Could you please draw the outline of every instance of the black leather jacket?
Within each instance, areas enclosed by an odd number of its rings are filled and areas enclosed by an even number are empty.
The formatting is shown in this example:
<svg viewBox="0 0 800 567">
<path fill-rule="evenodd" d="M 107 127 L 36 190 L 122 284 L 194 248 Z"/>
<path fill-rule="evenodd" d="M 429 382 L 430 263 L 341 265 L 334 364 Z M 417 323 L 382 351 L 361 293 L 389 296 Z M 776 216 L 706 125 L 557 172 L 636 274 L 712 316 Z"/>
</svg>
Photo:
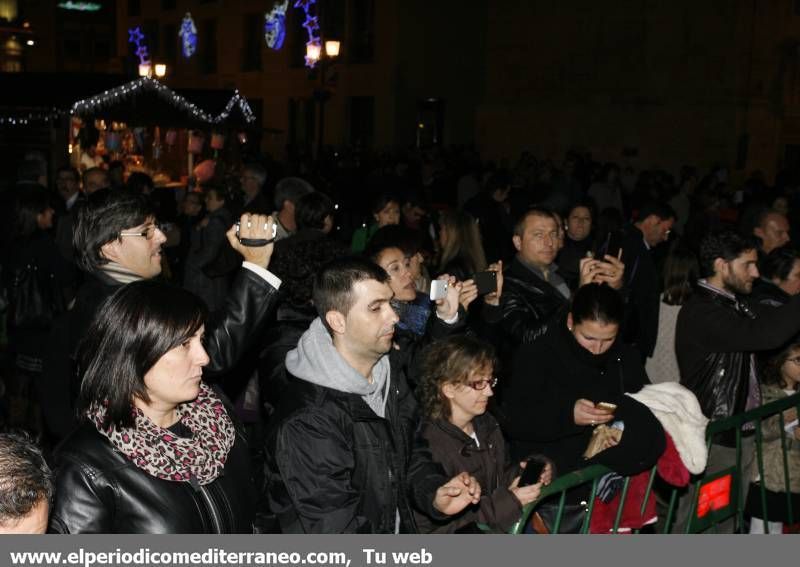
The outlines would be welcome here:
<svg viewBox="0 0 800 567">
<path fill-rule="evenodd" d="M 249 455 L 245 438 L 237 427 L 237 439 L 230 451 L 222 474 L 214 481 L 204 486 L 158 479 L 141 470 L 121 453 L 90 423 L 85 423 L 70 436 L 57 452 L 58 471 L 55 502 L 48 529 L 52 533 L 127 533 L 150 534 L 175 533 L 251 533 L 256 497 L 250 474 Z"/>
<path fill-rule="evenodd" d="M 568 305 L 568 299 L 551 285 L 540 278 L 515 258 L 505 272 L 501 305 L 503 315 L 501 324 L 506 340 L 511 344 L 515 345 L 532 343 L 544 334 L 560 310 Z"/>
<path fill-rule="evenodd" d="M 48 350 L 45 356 L 43 373 L 47 378 L 47 387 L 43 393 L 46 404 L 50 409 L 44 414 L 49 429 L 60 440 L 75 427 L 72 403 L 76 396 L 78 386 L 75 359 L 76 346 L 84 336 L 102 302 L 116 291 L 121 284 L 102 273 L 86 274 L 86 281 L 79 289 L 73 309 L 55 322 L 50 337 Z M 222 310 L 211 315 L 206 323 L 204 345 L 211 361 L 204 369 L 204 376 L 211 379 L 233 368 L 265 326 L 267 315 L 277 298 L 277 290 L 262 278 L 248 269 L 242 267 L 237 273 Z"/>
<path fill-rule="evenodd" d="M 699 287 L 679 312 L 676 330 L 676 351 L 682 384 L 694 392 L 705 415 L 712 420 L 722 419 L 744 411 L 746 405 L 751 368 L 751 353 L 777 347 L 800 330 L 800 298 L 796 297 L 780 308 L 757 305 L 750 305 L 704 287 Z M 720 443 L 729 445 L 731 438 L 726 436 Z"/>
</svg>

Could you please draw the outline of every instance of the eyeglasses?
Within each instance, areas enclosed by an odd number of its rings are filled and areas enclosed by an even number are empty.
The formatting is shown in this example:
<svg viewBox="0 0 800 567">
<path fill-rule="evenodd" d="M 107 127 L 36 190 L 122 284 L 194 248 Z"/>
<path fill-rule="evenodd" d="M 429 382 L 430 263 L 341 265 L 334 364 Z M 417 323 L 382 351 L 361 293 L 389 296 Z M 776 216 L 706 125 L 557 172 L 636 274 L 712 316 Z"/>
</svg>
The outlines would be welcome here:
<svg viewBox="0 0 800 567">
<path fill-rule="evenodd" d="M 800 366 L 800 356 L 796 357 L 786 359 L 786 362 L 790 362 L 798 366 Z"/>
<path fill-rule="evenodd" d="M 143 237 L 151 241 L 155 234 L 155 230 L 161 230 L 163 233 L 162 225 L 151 224 L 140 230 L 121 231 L 119 234 L 120 237 L 128 236 L 126 237 Z"/>
<path fill-rule="evenodd" d="M 493 377 L 489 379 L 478 380 L 471 382 L 467 382 L 465 385 L 479 391 L 484 390 L 487 386 L 496 387 L 498 383 L 498 377 Z"/>
</svg>

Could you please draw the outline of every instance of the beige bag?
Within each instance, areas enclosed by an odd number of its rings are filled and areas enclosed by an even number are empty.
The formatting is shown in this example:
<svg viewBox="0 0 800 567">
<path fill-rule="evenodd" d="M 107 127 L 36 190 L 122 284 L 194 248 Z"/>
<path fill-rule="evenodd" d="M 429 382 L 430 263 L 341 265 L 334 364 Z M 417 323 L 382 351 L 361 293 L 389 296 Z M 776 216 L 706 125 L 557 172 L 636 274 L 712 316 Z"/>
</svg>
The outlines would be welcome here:
<svg viewBox="0 0 800 567">
<path fill-rule="evenodd" d="M 621 429 L 610 427 L 602 423 L 594 428 L 590 441 L 583 455 L 584 459 L 589 459 L 601 452 L 610 446 L 607 440 L 612 439 L 618 443 L 622 436 L 623 432 Z"/>
</svg>

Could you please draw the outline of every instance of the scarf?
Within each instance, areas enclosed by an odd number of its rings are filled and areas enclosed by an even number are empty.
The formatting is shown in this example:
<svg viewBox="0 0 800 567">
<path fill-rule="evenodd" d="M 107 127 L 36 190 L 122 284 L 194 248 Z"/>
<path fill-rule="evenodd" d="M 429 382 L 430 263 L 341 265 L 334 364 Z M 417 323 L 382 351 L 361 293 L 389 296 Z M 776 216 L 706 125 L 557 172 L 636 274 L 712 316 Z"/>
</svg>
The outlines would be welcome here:
<svg viewBox="0 0 800 567">
<path fill-rule="evenodd" d="M 204 485 L 212 482 L 222 473 L 229 452 L 235 441 L 235 428 L 221 401 L 211 388 L 201 382 L 201 390 L 197 398 L 192 401 L 178 405 L 176 409 L 180 422 L 192 432 L 192 438 L 180 437 L 168 430 L 157 426 L 137 408 L 133 409 L 135 424 L 134 428 L 118 428 L 113 425 L 106 429 L 103 425 L 106 415 L 106 408 L 101 404 L 96 404 L 86 413 L 99 432 L 103 435 L 136 466 L 150 475 L 164 480 Z"/>
</svg>

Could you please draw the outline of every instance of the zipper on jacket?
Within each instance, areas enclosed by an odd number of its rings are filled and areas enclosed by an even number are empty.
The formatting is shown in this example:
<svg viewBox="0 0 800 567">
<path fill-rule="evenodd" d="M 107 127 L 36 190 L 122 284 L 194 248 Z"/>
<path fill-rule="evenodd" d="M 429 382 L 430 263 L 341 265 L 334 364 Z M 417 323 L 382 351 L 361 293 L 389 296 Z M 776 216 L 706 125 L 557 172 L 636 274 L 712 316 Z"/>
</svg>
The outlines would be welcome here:
<svg viewBox="0 0 800 567">
<path fill-rule="evenodd" d="M 208 488 L 199 484 L 199 488 L 198 492 L 202 497 L 208 511 L 214 533 L 220 534 L 223 533 L 221 520 L 214 504 L 214 502 Z"/>
</svg>

